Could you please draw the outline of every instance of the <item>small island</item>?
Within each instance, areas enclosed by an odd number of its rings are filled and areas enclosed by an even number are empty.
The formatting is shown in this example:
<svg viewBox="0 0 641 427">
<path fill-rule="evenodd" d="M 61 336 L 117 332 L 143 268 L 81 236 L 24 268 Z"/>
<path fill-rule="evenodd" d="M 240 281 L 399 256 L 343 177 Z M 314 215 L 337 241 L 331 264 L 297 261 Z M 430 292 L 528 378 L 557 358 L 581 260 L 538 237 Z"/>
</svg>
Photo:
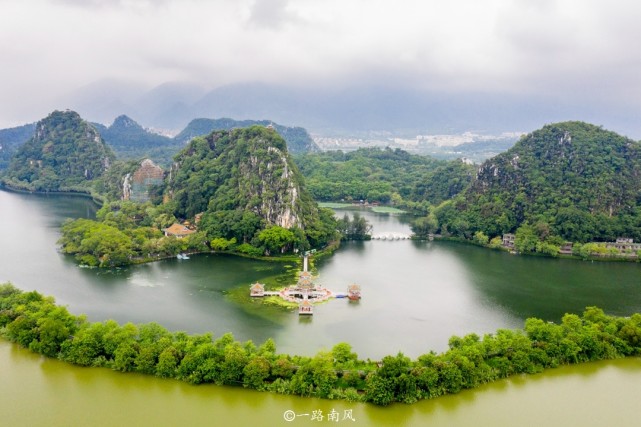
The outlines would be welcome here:
<svg viewBox="0 0 641 427">
<path fill-rule="evenodd" d="M 311 253 L 315 253 L 315 250 L 303 253 L 303 269 L 299 272 L 297 284 L 274 291 L 265 291 L 265 284 L 255 283 L 250 286 L 250 296 L 255 298 L 270 297 L 276 297 L 287 303 L 298 305 L 298 314 L 304 316 L 313 315 L 315 303 L 323 302 L 333 298 L 349 298 L 350 301 L 357 301 L 361 299 L 360 286 L 353 284 L 348 287 L 347 292 L 343 293 L 334 291 L 321 286 L 315 283 L 311 273 L 308 269 L 308 258 Z"/>
</svg>

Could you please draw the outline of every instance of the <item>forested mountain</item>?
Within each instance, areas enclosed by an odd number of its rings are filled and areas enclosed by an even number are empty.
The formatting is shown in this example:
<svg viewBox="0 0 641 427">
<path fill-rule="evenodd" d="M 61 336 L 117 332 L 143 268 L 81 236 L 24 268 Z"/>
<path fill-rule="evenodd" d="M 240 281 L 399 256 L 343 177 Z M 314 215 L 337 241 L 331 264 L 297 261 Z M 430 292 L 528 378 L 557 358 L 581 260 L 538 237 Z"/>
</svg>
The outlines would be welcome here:
<svg viewBox="0 0 641 427">
<path fill-rule="evenodd" d="M 153 133 L 144 128 L 132 119 L 125 115 L 121 115 L 116 118 L 111 126 L 107 127 L 100 124 L 94 124 L 104 139 L 114 150 L 119 158 L 130 159 L 134 159 L 149 158 L 162 164 L 168 164 L 171 157 L 177 153 L 185 144 L 178 142 L 171 138 Z"/>
<path fill-rule="evenodd" d="M 459 161 L 450 162 L 438 160 L 425 156 L 413 155 L 399 149 L 390 149 L 368 148 L 345 153 L 340 151 L 303 154 L 294 157 L 305 178 L 309 189 L 315 199 L 324 201 L 353 200 L 367 200 L 371 202 L 393 203 L 416 208 L 422 206 L 425 210 L 431 204 L 438 204 L 456 195 L 469 185 L 474 173 L 474 167 Z"/>
<path fill-rule="evenodd" d="M 20 145 L 21 145 L 32 137 L 35 129 L 35 123 L 31 124 L 27 124 L 22 126 L 0 130 L 0 170 L 7 168 L 12 157 L 15 153 Z"/>
<path fill-rule="evenodd" d="M 191 121 L 184 130 L 179 133 L 174 139 L 178 142 L 182 143 L 186 143 L 196 136 L 203 136 L 208 134 L 215 130 L 230 130 L 236 128 L 243 128 L 256 125 L 265 126 L 272 125 L 278 134 L 280 134 L 286 142 L 289 152 L 293 154 L 299 153 L 319 151 L 319 149 L 313 141 L 306 130 L 300 127 L 288 127 L 273 123 L 267 120 L 244 120 L 240 121 L 227 118 L 213 119 L 199 118 Z"/>
<path fill-rule="evenodd" d="M 77 190 L 86 190 L 89 183 L 103 175 L 114 159 L 114 155 L 93 125 L 83 120 L 75 111 L 55 111 L 36 124 L 34 135 L 18 149 L 7 170 L 4 181 L 10 185 L 31 190 L 44 191 Z"/>
<path fill-rule="evenodd" d="M 176 207 L 175 211 L 176 217 L 191 218 L 204 211 L 201 228 L 210 236 L 249 242 L 263 228 L 294 233 L 286 239 L 297 238 L 297 246 L 303 247 L 311 245 L 316 248 L 323 245 L 335 234 L 335 223 L 330 212 L 320 210 L 304 186 L 303 179 L 295 164 L 290 159 L 285 141 L 276 131 L 260 126 L 254 126 L 228 131 L 216 131 L 205 137 L 194 138 L 176 157 L 168 178 L 166 195 Z"/>
<path fill-rule="evenodd" d="M 548 125 L 523 137 L 513 148 L 483 163 L 471 187 L 455 200 L 440 207 L 435 213 L 441 231 L 470 238 L 478 230 L 490 237 L 513 231 L 526 223 L 534 227 L 541 238 L 552 235 L 574 242 L 584 242 L 592 240 L 613 240 L 620 235 L 641 240 L 641 144 L 596 126 L 581 122 L 564 122 Z"/>
</svg>

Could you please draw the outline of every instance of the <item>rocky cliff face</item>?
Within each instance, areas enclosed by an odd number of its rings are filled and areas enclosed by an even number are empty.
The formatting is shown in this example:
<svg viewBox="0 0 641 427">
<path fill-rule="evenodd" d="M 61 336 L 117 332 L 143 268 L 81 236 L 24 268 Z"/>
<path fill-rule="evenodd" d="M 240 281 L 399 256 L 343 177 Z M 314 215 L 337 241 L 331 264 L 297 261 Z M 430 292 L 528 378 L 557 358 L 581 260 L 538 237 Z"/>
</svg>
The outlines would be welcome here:
<svg viewBox="0 0 641 427">
<path fill-rule="evenodd" d="M 448 204 L 436 212 L 439 223 L 452 233 L 469 237 L 479 230 L 491 237 L 514 231 L 524 224 L 538 225 L 541 235 L 551 234 L 572 242 L 610 241 L 619 236 L 640 237 L 641 231 L 638 225 L 641 221 L 641 144 L 597 126 L 581 122 L 564 122 L 547 125 L 525 136 L 511 149 L 483 163 L 472 185 L 452 204 Z"/>
<path fill-rule="evenodd" d="M 204 138 L 196 138 L 177 156 L 168 180 L 168 194 L 179 206 L 179 215 L 192 218 L 196 213 L 206 211 L 212 212 L 234 210 L 250 211 L 261 217 L 268 224 L 277 225 L 287 228 L 294 227 L 305 228 L 307 220 L 318 215 L 316 206 L 303 186 L 302 177 L 288 155 L 285 141 L 273 130 L 259 126 L 248 128 L 214 132 Z"/>
<path fill-rule="evenodd" d="M 150 190 L 153 186 L 162 185 L 165 172 L 150 159 L 146 159 L 141 162 L 140 166 L 135 172 L 126 174 L 123 180 L 123 200 L 130 200 L 140 202 L 145 202 L 150 200 Z"/>
<path fill-rule="evenodd" d="M 101 176 L 110 166 L 114 159 L 114 154 L 105 143 L 96 129 L 73 111 L 54 111 L 49 116 L 37 123 L 33 137 L 21 146 L 13 158 L 7 172 L 8 178 L 14 182 L 34 190 L 49 191 L 54 191 L 72 187 L 85 186 L 89 182 Z"/>
</svg>

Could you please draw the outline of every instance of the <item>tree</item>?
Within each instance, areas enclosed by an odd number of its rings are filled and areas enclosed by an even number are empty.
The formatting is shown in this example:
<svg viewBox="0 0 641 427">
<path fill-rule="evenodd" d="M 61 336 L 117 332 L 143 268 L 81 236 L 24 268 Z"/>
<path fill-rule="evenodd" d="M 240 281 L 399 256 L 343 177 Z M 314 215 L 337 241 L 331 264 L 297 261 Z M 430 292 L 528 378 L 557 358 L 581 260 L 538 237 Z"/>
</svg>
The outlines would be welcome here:
<svg viewBox="0 0 641 427">
<path fill-rule="evenodd" d="M 270 226 L 261 231 L 258 235 L 258 239 L 265 248 L 267 253 L 278 252 L 285 252 L 288 246 L 289 246 L 294 242 L 295 236 L 291 231 L 279 226 Z"/>
<path fill-rule="evenodd" d="M 517 229 L 515 236 L 514 246 L 517 251 L 521 253 L 535 252 L 537 244 L 539 241 L 537 236 L 534 231 L 533 227 L 526 223 Z"/>
</svg>

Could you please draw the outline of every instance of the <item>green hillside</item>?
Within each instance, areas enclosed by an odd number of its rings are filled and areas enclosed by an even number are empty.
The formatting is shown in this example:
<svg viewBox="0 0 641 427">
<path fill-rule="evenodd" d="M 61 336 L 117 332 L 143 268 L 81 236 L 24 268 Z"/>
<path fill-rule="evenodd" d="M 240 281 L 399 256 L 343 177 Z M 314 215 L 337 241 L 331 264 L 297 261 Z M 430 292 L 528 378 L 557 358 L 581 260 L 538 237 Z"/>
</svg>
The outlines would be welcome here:
<svg viewBox="0 0 641 427">
<path fill-rule="evenodd" d="M 430 204 L 438 204 L 453 197 L 467 187 L 471 181 L 474 173 L 474 167 L 457 160 L 451 162 L 433 159 L 427 156 L 413 155 L 399 149 L 390 149 L 368 148 L 345 153 L 340 151 L 301 154 L 294 157 L 305 178 L 309 189 L 315 199 L 322 201 L 352 201 L 367 200 L 371 202 L 392 203 L 410 208 L 427 210 Z"/>
<path fill-rule="evenodd" d="M 453 201 L 442 206 L 435 212 L 441 232 L 469 238 L 479 231 L 490 237 L 514 231 L 525 223 L 535 226 L 542 238 L 550 234 L 573 242 L 600 241 L 611 241 L 620 235 L 641 240 L 641 144 L 597 126 L 581 122 L 565 122 L 548 125 L 523 137 L 513 148 L 483 163 L 469 189 Z"/>
<path fill-rule="evenodd" d="M 202 226 L 212 238 L 220 237 L 248 243 L 264 228 L 276 228 L 294 233 L 286 236 L 298 247 L 322 247 L 335 235 L 335 225 L 331 211 L 320 210 L 304 186 L 303 178 L 289 156 L 285 141 L 273 130 L 259 126 L 227 131 L 216 131 L 205 137 L 194 138 L 174 159 L 174 165 L 169 173 L 166 195 L 175 206 L 176 217 L 191 218 L 204 211 Z M 255 247 L 261 243 L 253 240 Z"/>
<path fill-rule="evenodd" d="M 121 115 L 115 119 L 112 125 L 108 127 L 98 124 L 94 124 L 97 128 L 104 139 L 113 149 L 119 158 L 138 160 L 144 158 L 149 158 L 160 164 L 167 165 L 170 163 L 170 159 L 184 146 L 184 144 L 166 136 L 155 134 L 144 128 L 132 119 L 125 115 Z"/>
<path fill-rule="evenodd" d="M 72 111 L 54 111 L 49 116 L 37 123 L 34 135 L 16 151 L 5 174 L 4 182 L 10 186 L 37 191 L 80 191 L 87 190 L 92 182 L 103 175 L 113 161 L 115 156 L 94 127 Z"/>
</svg>

